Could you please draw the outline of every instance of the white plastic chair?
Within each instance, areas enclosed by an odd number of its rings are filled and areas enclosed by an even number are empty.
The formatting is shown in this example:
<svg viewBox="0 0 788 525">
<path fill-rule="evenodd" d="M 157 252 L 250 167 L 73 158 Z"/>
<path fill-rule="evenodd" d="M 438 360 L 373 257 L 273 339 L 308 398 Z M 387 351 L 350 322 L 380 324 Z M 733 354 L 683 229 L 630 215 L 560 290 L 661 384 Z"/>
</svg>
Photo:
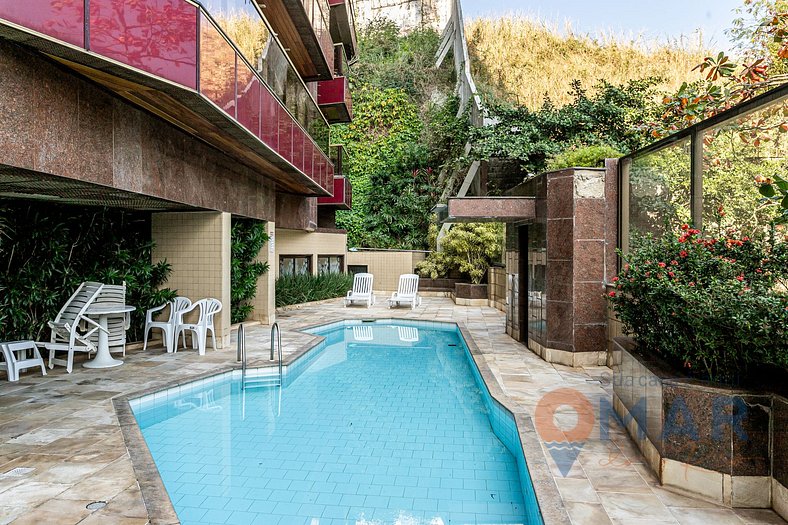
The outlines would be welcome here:
<svg viewBox="0 0 788 525">
<path fill-rule="evenodd" d="M 14 382 L 19 380 L 19 371 L 40 366 L 43 376 L 47 375 L 44 361 L 34 341 L 15 341 L 13 342 L 0 343 L 0 350 L 6 362 L 0 364 L 0 369 L 6 370 L 9 381 Z"/>
<path fill-rule="evenodd" d="M 373 275 L 368 273 L 359 273 L 354 275 L 353 285 L 353 289 L 348 292 L 344 302 L 345 307 L 356 302 L 366 303 L 368 308 L 375 304 L 375 297 L 373 293 Z"/>
<path fill-rule="evenodd" d="M 96 282 L 83 282 L 66 303 L 53 321 L 48 322 L 51 332 L 50 343 L 37 343 L 49 351 L 49 369 L 53 368 L 55 364 L 66 366 L 68 374 L 72 372 L 73 364 L 73 356 L 75 352 L 84 352 L 89 354 L 97 350 L 96 344 L 91 340 L 94 333 L 100 330 L 104 330 L 99 323 L 85 315 L 85 311 L 93 304 L 104 285 Z M 65 360 L 56 358 L 56 352 L 65 350 L 68 354 Z"/>
<path fill-rule="evenodd" d="M 391 297 L 388 301 L 389 308 L 403 304 L 410 304 L 412 309 L 414 309 L 421 304 L 421 298 L 418 294 L 419 280 L 419 276 L 415 274 L 404 274 L 399 277 L 398 291 L 393 293 Z"/>
<path fill-rule="evenodd" d="M 157 329 L 162 331 L 162 337 L 167 352 L 172 353 L 177 345 L 175 339 L 176 321 L 178 312 L 189 309 L 192 305 L 191 300 L 185 297 L 174 297 L 173 300 L 160 306 L 149 309 L 146 313 L 146 320 L 144 334 L 144 340 L 143 351 L 146 351 L 149 334 L 152 330 Z M 169 316 L 166 321 L 154 321 L 153 319 L 157 313 L 161 311 L 169 305 Z"/>
<path fill-rule="evenodd" d="M 220 301 L 212 298 L 198 300 L 188 308 L 177 312 L 176 315 L 176 325 L 174 337 L 175 345 L 174 351 L 177 352 L 178 347 L 177 342 L 178 336 L 182 333 L 191 332 L 192 347 L 198 349 L 199 355 L 204 355 L 206 347 L 208 330 L 211 332 L 213 350 L 217 349 L 214 325 L 214 316 L 223 309 Z M 199 308 L 199 317 L 196 323 L 183 323 L 183 316 Z"/>
</svg>

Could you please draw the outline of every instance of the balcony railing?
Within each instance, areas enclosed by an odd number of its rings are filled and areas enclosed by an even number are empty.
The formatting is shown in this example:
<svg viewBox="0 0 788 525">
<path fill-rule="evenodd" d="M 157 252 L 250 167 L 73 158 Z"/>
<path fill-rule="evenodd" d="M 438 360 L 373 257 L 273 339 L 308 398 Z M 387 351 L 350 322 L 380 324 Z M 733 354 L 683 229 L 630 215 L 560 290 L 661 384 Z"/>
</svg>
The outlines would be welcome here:
<svg viewBox="0 0 788 525">
<path fill-rule="evenodd" d="M 280 158 L 267 159 L 287 171 L 294 168 L 314 181 L 322 189 L 312 188 L 312 194 L 330 193 L 333 187 L 333 166 L 324 152 L 328 149 L 329 127 L 313 97 L 256 7 L 243 0 L 234 0 L 235 10 L 221 10 L 215 18 L 206 7 L 217 0 L 204 0 L 202 5 L 183 0 L 142 0 L 135 2 L 120 0 L 32 0 L 24 2 L 0 0 L 0 26 L 6 26 L 5 36 L 21 32 L 43 38 L 39 41 L 24 36 L 17 39 L 56 56 L 58 49 L 64 58 L 128 79 L 155 86 L 167 85 L 167 94 L 194 102 L 189 92 L 197 93 L 217 107 Z M 227 124 L 220 118 L 210 115 L 210 123 L 224 129 Z M 52 38 L 66 45 L 60 47 L 47 44 Z M 209 113 L 200 108 L 201 116 Z"/>
<path fill-rule="evenodd" d="M 357 50 L 357 38 L 354 12 L 351 0 L 329 0 L 329 4 L 331 9 L 330 23 L 331 31 L 334 42 L 341 42 L 345 48 L 347 56 L 352 60 L 356 58 Z"/>
<path fill-rule="evenodd" d="M 319 197 L 317 200 L 319 206 L 323 206 L 332 207 L 338 209 L 350 210 L 352 206 L 352 187 L 350 181 L 346 176 L 336 175 L 333 180 L 333 197 Z"/>
<path fill-rule="evenodd" d="M 339 77 L 328 81 L 320 81 L 318 84 L 318 103 L 325 116 L 330 123 L 344 123 L 351 122 L 353 117 L 352 106 L 352 99 L 350 93 L 349 81 L 347 77 Z"/>
</svg>

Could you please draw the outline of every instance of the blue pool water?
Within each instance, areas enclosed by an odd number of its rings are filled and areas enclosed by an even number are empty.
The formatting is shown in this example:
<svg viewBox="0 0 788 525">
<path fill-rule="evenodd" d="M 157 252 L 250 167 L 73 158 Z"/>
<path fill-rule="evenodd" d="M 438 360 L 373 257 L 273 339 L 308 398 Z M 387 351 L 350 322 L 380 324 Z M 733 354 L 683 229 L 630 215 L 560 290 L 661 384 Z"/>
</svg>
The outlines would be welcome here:
<svg viewBox="0 0 788 525">
<path fill-rule="evenodd" d="M 338 324 L 314 331 L 327 339 L 286 370 L 285 387 L 248 388 L 242 393 L 238 373 L 230 374 L 131 401 L 131 405 L 179 518 L 184 524 L 355 525 L 541 524 L 541 520 L 512 417 L 489 397 L 456 326 L 433 324 L 384 325 L 376 324 Z"/>
</svg>

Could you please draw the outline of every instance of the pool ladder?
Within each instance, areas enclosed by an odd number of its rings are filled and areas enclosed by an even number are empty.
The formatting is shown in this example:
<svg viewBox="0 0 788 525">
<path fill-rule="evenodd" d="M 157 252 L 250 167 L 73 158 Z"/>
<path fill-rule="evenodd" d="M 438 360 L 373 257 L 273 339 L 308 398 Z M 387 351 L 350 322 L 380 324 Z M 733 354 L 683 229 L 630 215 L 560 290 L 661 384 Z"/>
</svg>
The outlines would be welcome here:
<svg viewBox="0 0 788 525">
<path fill-rule="evenodd" d="M 248 387 L 259 387 L 282 386 L 283 371 L 282 356 L 281 331 L 279 325 L 275 321 L 271 328 L 271 339 L 270 360 L 274 360 L 276 349 L 278 352 L 278 376 L 260 376 L 247 379 L 247 356 L 245 340 L 245 331 L 243 323 L 239 326 L 237 337 L 237 360 L 242 362 L 242 379 L 241 386 L 243 391 Z"/>
</svg>

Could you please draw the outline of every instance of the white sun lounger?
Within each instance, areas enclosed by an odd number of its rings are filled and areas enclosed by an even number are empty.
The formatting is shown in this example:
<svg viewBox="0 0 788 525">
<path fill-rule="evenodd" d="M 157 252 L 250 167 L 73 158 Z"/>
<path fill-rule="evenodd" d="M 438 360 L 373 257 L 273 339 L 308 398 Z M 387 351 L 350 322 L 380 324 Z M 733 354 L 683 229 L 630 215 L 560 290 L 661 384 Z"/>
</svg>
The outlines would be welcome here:
<svg viewBox="0 0 788 525">
<path fill-rule="evenodd" d="M 353 285 L 353 289 L 348 292 L 343 303 L 347 306 L 356 302 L 362 303 L 366 303 L 368 308 L 375 304 L 375 297 L 373 293 L 373 275 L 368 273 L 359 273 L 354 275 Z"/>
<path fill-rule="evenodd" d="M 398 291 L 393 293 L 390 299 L 388 299 L 389 308 L 403 304 L 410 304 L 412 309 L 414 309 L 421 304 L 421 298 L 418 293 L 419 281 L 419 276 L 415 274 L 404 274 L 399 277 Z"/>
</svg>

